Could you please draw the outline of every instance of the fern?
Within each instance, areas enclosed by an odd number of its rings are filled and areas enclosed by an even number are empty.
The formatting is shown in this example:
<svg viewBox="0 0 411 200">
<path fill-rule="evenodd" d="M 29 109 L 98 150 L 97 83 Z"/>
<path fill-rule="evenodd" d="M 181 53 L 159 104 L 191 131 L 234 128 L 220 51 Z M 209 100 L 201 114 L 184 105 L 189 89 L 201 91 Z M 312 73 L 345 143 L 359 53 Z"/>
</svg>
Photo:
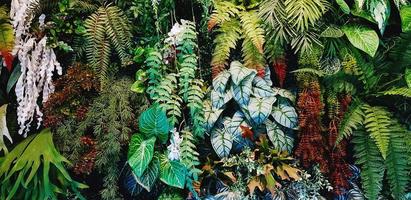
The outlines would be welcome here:
<svg viewBox="0 0 411 200">
<path fill-rule="evenodd" d="M 331 5 L 325 0 L 285 0 L 285 9 L 288 14 L 288 17 L 291 22 L 295 28 L 301 32 L 307 31 L 310 26 L 314 26 L 315 24 L 322 16 L 328 9 Z"/>
<path fill-rule="evenodd" d="M 0 53 L 3 57 L 7 56 L 2 54 L 5 54 L 9 53 L 12 51 L 14 44 L 14 33 L 12 25 L 11 26 L 10 21 L 8 16 L 8 12 L 7 12 L 5 7 L 1 6 L 3 7 L 0 7 Z"/>
<path fill-rule="evenodd" d="M 366 91 L 371 92 L 373 91 L 379 80 L 379 76 L 376 75 L 376 72 L 372 63 L 366 61 L 357 50 L 353 50 L 353 55 L 356 60 L 357 64 L 353 66 L 353 70 L 355 75 L 357 75 L 359 80 L 363 82 Z"/>
<path fill-rule="evenodd" d="M 380 95 L 396 95 L 405 97 L 410 98 L 411 98 L 411 89 L 409 88 L 403 87 L 401 88 L 395 88 L 382 92 L 380 92 Z"/>
<path fill-rule="evenodd" d="M 388 150 L 387 158 L 385 162 L 387 170 L 387 176 L 389 183 L 391 187 L 391 192 L 393 195 L 394 199 L 404 199 L 405 192 L 408 184 L 410 180 L 409 172 L 411 168 L 408 162 L 409 154 L 408 154 L 406 141 L 403 139 L 407 137 L 406 133 L 406 129 L 400 125 L 394 120 L 391 127 L 390 142 Z"/>
<path fill-rule="evenodd" d="M 100 8 L 88 18 L 85 22 L 86 31 L 85 35 L 86 41 L 86 53 L 89 64 L 91 65 L 96 72 L 100 72 L 99 74 L 101 82 L 103 83 L 107 81 L 107 73 L 110 62 L 110 54 L 112 50 L 111 46 L 113 46 L 119 57 L 122 65 L 127 65 L 130 60 L 130 58 L 126 50 L 131 48 L 131 36 L 130 25 L 127 19 L 120 9 L 114 6 L 107 5 Z M 106 86 L 102 83 L 102 87 Z"/>
<path fill-rule="evenodd" d="M 370 136 L 363 130 L 359 130 L 354 133 L 354 136 L 352 142 L 355 144 L 354 149 L 355 153 L 356 163 L 361 166 L 361 179 L 363 188 L 368 199 L 377 199 L 382 187 L 382 183 L 384 172 L 384 162 L 382 158 L 378 148 Z"/>
<path fill-rule="evenodd" d="M 205 130 L 204 126 L 205 122 L 205 113 L 204 109 L 203 100 L 205 96 L 205 93 L 202 88 L 204 85 L 203 81 L 200 79 L 195 79 L 191 81 L 189 91 L 187 92 L 188 96 L 188 102 L 187 106 L 188 106 L 190 110 L 190 114 L 192 121 L 192 128 L 193 132 L 196 137 L 203 137 Z"/>
<path fill-rule="evenodd" d="M 358 100 L 354 100 L 351 104 L 348 109 L 345 113 L 343 118 L 339 126 L 338 131 L 339 129 L 339 134 L 336 140 L 336 146 L 342 139 L 347 138 L 352 135 L 354 130 L 356 130 L 362 126 L 364 122 L 364 116 L 365 114 L 363 110 L 363 103 Z"/>
<path fill-rule="evenodd" d="M 178 120 L 181 116 L 182 112 L 181 111 L 181 105 L 182 101 L 181 97 L 178 96 L 174 93 L 177 91 L 177 79 L 178 75 L 173 73 L 171 73 L 166 75 L 157 87 L 153 88 L 151 95 L 151 97 L 155 102 L 159 103 L 162 108 L 166 111 L 169 118 L 171 124 L 175 125 L 178 121 Z"/>
<path fill-rule="evenodd" d="M 264 31 L 261 26 L 261 22 L 256 12 L 251 11 L 245 12 L 240 13 L 240 17 L 244 35 L 244 40 L 242 46 L 244 65 L 249 68 L 256 69 L 260 69 L 264 67 L 264 54 L 263 56 L 264 51 L 263 46 L 265 41 L 264 36 Z"/>
<path fill-rule="evenodd" d="M 390 113 L 383 108 L 381 107 L 372 107 L 368 105 L 364 105 L 364 110 L 365 116 L 364 125 L 366 130 L 370 135 L 371 138 L 375 141 L 377 146 L 380 151 L 383 158 L 385 159 L 387 155 L 390 136 L 391 120 L 391 113 Z"/>
<path fill-rule="evenodd" d="M 197 56 L 195 55 L 184 55 L 181 60 L 180 67 L 179 86 L 181 89 L 179 93 L 183 95 L 183 99 L 186 103 L 187 102 L 188 96 L 188 92 L 190 85 L 191 80 L 195 78 L 196 73 L 197 69 Z"/>
<path fill-rule="evenodd" d="M 243 8 L 232 3 L 223 1 L 216 4 L 216 7 L 212 14 L 208 23 L 208 30 L 209 30 L 213 29 L 215 25 L 219 24 L 223 24 L 223 23 L 231 20 L 231 19 L 239 14 L 240 10 L 243 10 Z"/>
</svg>

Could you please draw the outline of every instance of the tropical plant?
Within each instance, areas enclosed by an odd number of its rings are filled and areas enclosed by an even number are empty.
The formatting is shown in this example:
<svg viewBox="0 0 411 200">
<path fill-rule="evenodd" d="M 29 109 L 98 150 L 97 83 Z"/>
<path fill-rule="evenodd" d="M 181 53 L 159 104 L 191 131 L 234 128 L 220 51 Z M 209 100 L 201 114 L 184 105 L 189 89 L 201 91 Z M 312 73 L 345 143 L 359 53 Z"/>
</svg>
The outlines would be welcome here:
<svg viewBox="0 0 411 200">
<path fill-rule="evenodd" d="M 69 164 L 69 161 L 58 153 L 54 146 L 50 129 L 44 129 L 39 134 L 31 136 L 21 142 L 8 154 L 3 158 L 0 167 L 0 175 L 2 183 L 0 194 L 2 199 L 58 199 L 68 194 L 67 192 L 71 191 L 75 193 L 79 199 L 84 199 L 80 193 L 79 189 L 87 188 L 87 186 L 77 182 L 72 179 L 66 170 L 64 164 Z"/>
<path fill-rule="evenodd" d="M 12 69 L 12 65 L 13 57 L 11 54 L 12 49 L 13 51 L 14 41 L 14 33 L 12 25 L 10 23 L 9 17 L 6 8 L 2 6 L 0 9 L 0 54 L 3 58 L 5 65 L 10 72 Z"/>
</svg>

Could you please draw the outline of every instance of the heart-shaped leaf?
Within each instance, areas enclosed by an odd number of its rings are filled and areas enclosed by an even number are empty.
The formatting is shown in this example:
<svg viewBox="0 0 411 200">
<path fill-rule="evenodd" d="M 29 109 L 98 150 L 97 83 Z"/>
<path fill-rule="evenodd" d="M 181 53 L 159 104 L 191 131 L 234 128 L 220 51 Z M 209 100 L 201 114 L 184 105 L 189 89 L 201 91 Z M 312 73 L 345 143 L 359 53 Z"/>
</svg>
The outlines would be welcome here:
<svg viewBox="0 0 411 200">
<path fill-rule="evenodd" d="M 237 111 L 232 118 L 224 121 L 224 125 L 225 129 L 228 133 L 232 135 L 233 139 L 234 142 L 238 144 L 242 147 L 246 145 L 247 145 L 247 141 L 242 137 L 242 130 L 240 126 L 248 127 L 251 125 L 248 125 L 245 119 L 245 117 L 241 111 Z"/>
<path fill-rule="evenodd" d="M 153 186 L 157 180 L 159 176 L 159 170 L 160 166 L 158 158 L 154 157 L 147 168 L 144 172 L 142 176 L 136 176 L 133 171 L 133 175 L 135 176 L 136 182 L 149 192 L 150 192 Z"/>
<path fill-rule="evenodd" d="M 379 45 L 379 38 L 376 32 L 372 29 L 364 26 L 358 25 L 346 25 L 342 27 L 343 31 L 352 45 L 357 48 L 365 52 L 371 56 L 372 57 L 374 57 Z"/>
<path fill-rule="evenodd" d="M 262 78 L 258 76 L 256 76 L 253 80 L 252 84 L 253 84 L 254 87 L 252 88 L 253 92 L 253 95 L 257 97 L 274 97 L 276 94 L 272 89 L 268 83 Z"/>
<path fill-rule="evenodd" d="M 213 89 L 218 92 L 220 93 L 224 93 L 229 79 L 231 75 L 229 71 L 225 70 L 224 71 L 219 73 L 218 76 L 213 79 Z"/>
<path fill-rule="evenodd" d="M 288 105 L 284 104 L 280 104 L 278 107 L 274 106 L 273 109 L 272 116 L 274 117 L 275 121 L 285 127 L 294 129 L 297 128 L 298 124 L 298 118 L 297 113 L 294 108 Z"/>
<path fill-rule="evenodd" d="M 143 133 L 144 133 L 146 137 L 150 137 L 154 136 L 160 139 L 161 142 L 164 143 L 166 142 L 168 138 L 168 134 L 169 130 L 170 130 L 168 120 L 165 111 L 164 111 L 160 108 L 158 104 L 155 104 L 142 113 L 139 119 L 139 130 Z"/>
<path fill-rule="evenodd" d="M 263 123 L 271 113 L 273 107 L 273 103 L 276 101 L 276 97 L 269 97 L 265 98 L 251 98 L 250 103 L 247 107 L 250 114 L 251 118 L 256 125 L 259 125 Z"/>
<path fill-rule="evenodd" d="M 206 124 L 206 128 L 209 132 L 214 126 L 214 125 L 218 120 L 220 116 L 223 111 L 223 109 L 219 109 L 215 110 L 211 109 L 205 109 L 205 114 Z"/>
<path fill-rule="evenodd" d="M 266 124 L 267 134 L 270 140 L 273 144 L 274 148 L 279 151 L 286 151 L 291 152 L 293 147 L 293 142 L 294 142 L 293 138 L 290 137 L 285 134 L 284 133 L 277 124 L 274 123 L 269 120 L 267 120 L 265 124 Z"/>
<path fill-rule="evenodd" d="M 229 154 L 232 147 L 233 142 L 233 138 L 231 134 L 227 131 L 224 129 L 217 129 L 213 131 L 211 135 L 211 141 L 213 148 L 217 154 L 220 158 L 228 157 Z"/>
<path fill-rule="evenodd" d="M 177 187 L 183 189 L 184 189 L 187 172 L 186 168 L 183 164 L 178 161 L 173 160 L 173 161 L 169 160 L 166 155 L 161 155 L 160 158 L 160 180 L 166 184 L 170 186 Z"/>
<path fill-rule="evenodd" d="M 223 93 L 222 93 L 212 90 L 211 93 L 211 97 L 212 105 L 213 109 L 219 109 L 224 106 L 227 102 L 231 100 L 233 97 L 231 92 Z"/>
<path fill-rule="evenodd" d="M 136 176 L 141 177 L 151 161 L 153 157 L 154 150 L 154 146 L 156 139 L 155 137 L 151 137 L 150 139 L 146 140 L 142 140 L 141 136 L 138 135 L 138 134 L 134 134 L 132 138 L 130 144 L 128 155 L 128 163 L 132 169 Z"/>
<path fill-rule="evenodd" d="M 239 85 L 242 80 L 251 75 L 253 79 L 256 74 L 256 70 L 250 69 L 245 67 L 238 61 L 233 61 L 232 63 L 231 61 L 229 72 L 230 70 L 231 77 L 234 84 Z"/>
<path fill-rule="evenodd" d="M 251 93 L 252 89 L 252 81 L 255 75 L 252 74 L 242 80 L 239 85 L 233 84 L 231 88 L 232 93 L 235 100 L 240 106 L 240 107 L 247 106 L 249 103 Z"/>
</svg>

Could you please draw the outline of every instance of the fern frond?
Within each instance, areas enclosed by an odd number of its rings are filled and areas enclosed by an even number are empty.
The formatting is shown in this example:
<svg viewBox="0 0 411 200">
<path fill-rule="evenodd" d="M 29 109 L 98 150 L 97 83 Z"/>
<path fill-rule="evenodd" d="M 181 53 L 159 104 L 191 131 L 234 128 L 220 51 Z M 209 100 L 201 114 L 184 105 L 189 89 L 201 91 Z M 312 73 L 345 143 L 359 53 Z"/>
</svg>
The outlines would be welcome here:
<svg viewBox="0 0 411 200">
<path fill-rule="evenodd" d="M 384 174 L 384 161 L 380 153 L 378 148 L 373 140 L 369 135 L 369 134 L 362 130 L 359 130 L 354 133 L 352 142 L 354 143 L 354 149 L 355 153 L 354 156 L 356 159 L 355 163 L 361 166 L 361 180 L 363 188 L 368 199 L 377 199 L 378 195 L 382 188 L 382 182 Z"/>
<path fill-rule="evenodd" d="M 309 73 L 315 75 L 319 77 L 322 77 L 326 74 L 322 71 L 317 69 L 309 68 L 302 68 L 289 72 L 292 73 Z"/>
<path fill-rule="evenodd" d="M 380 95 L 392 95 L 401 96 L 409 98 L 411 98 L 411 88 L 401 87 L 403 88 L 395 88 L 382 92 L 380 92 Z"/>
<path fill-rule="evenodd" d="M 145 64 L 148 69 L 147 72 L 148 72 L 149 86 L 147 90 L 148 93 L 151 94 L 153 93 L 153 89 L 159 85 L 163 77 L 163 71 L 164 73 L 163 67 L 164 63 L 163 62 L 162 54 L 156 50 L 153 50 L 153 51 L 149 53 L 147 59 L 145 60 Z"/>
<path fill-rule="evenodd" d="M 155 87 L 151 85 L 150 92 L 150 97 L 162 107 L 166 112 L 171 124 L 175 125 L 178 121 L 182 114 L 181 109 L 181 103 L 184 101 L 176 94 L 175 94 L 177 90 L 177 81 L 178 75 L 173 73 L 171 73 L 164 76 L 159 85 Z"/>
<path fill-rule="evenodd" d="M 299 33 L 296 37 L 292 38 L 291 42 L 291 46 L 294 50 L 296 54 L 298 52 L 305 53 L 311 51 L 313 48 L 313 46 L 317 45 L 322 47 L 321 41 L 319 40 L 319 36 L 315 31 L 309 30 L 311 31 L 307 31 Z"/>
<path fill-rule="evenodd" d="M 231 50 L 236 48 L 237 42 L 240 38 L 241 31 L 242 33 L 240 22 L 234 19 L 233 20 L 223 23 L 218 30 L 219 33 L 215 39 L 214 42 L 215 47 L 212 56 L 211 64 L 213 69 L 213 76 L 215 77 L 220 72 L 224 69 L 227 64 L 230 53 Z"/>
<path fill-rule="evenodd" d="M 374 140 L 384 159 L 387 157 L 388 147 L 390 140 L 391 118 L 391 114 L 382 107 L 373 107 L 366 104 L 363 106 L 365 115 L 364 125 L 366 130 L 370 135 L 370 137 Z"/>
<path fill-rule="evenodd" d="M 10 22 L 9 16 L 5 6 L 1 6 L 0 9 L 0 54 L 9 53 L 12 51 L 14 44 L 14 34 L 13 27 Z"/>
<path fill-rule="evenodd" d="M 295 26 L 298 31 L 303 32 L 308 30 L 310 26 L 314 26 L 323 15 L 327 11 L 330 6 L 329 2 L 325 0 L 286 0 L 284 4 L 285 4 L 285 9 L 288 14 L 288 18 L 291 22 L 293 26 Z"/>
<path fill-rule="evenodd" d="M 188 93 L 188 102 L 187 106 L 188 106 L 190 110 L 190 114 L 192 121 L 192 128 L 193 132 L 196 137 L 202 138 L 205 132 L 205 115 L 203 102 L 205 95 L 205 93 L 202 88 L 204 84 L 202 80 L 200 79 L 195 79 L 191 81 L 190 87 Z"/>
<path fill-rule="evenodd" d="M 363 110 L 363 103 L 358 100 L 354 100 L 351 104 L 348 109 L 345 113 L 343 118 L 340 124 L 338 129 L 339 133 L 336 142 L 335 146 L 336 145 L 342 140 L 351 136 L 352 135 L 354 130 L 356 130 L 362 126 L 364 122 L 364 118 L 365 114 Z"/>
<path fill-rule="evenodd" d="M 184 55 L 182 59 L 182 63 L 180 63 L 180 73 L 179 82 L 180 92 L 183 96 L 183 99 L 186 103 L 188 98 L 188 93 L 191 81 L 191 80 L 195 78 L 195 74 L 197 70 L 197 57 L 194 53 L 190 55 Z"/>
<path fill-rule="evenodd" d="M 387 169 L 387 177 L 391 188 L 391 192 L 395 200 L 396 199 L 403 199 L 407 188 L 407 184 L 410 182 L 410 178 L 409 174 L 411 167 L 408 162 L 409 156 L 407 149 L 407 145 L 405 139 L 407 137 L 406 132 L 407 130 L 395 121 L 394 120 L 391 127 L 390 142 L 387 157 L 385 161 Z"/>
<path fill-rule="evenodd" d="M 359 52 L 355 50 L 353 50 L 353 55 L 356 59 L 357 65 L 353 66 L 354 68 L 354 75 L 357 75 L 359 80 L 363 82 L 364 86 L 364 88 L 368 91 L 372 91 L 378 82 L 380 78 L 375 71 L 374 66 L 373 64 L 364 60 Z"/>
<path fill-rule="evenodd" d="M 181 163 L 185 165 L 189 171 L 190 175 L 194 175 L 192 176 L 196 177 L 200 171 L 194 167 L 200 164 L 200 163 L 198 158 L 199 154 L 196 150 L 196 147 L 194 143 L 195 139 L 193 135 L 190 131 L 186 130 L 182 130 L 181 133 L 183 141 L 180 145 L 180 159 Z"/>
<path fill-rule="evenodd" d="M 261 21 L 258 15 L 255 11 L 250 11 L 248 12 L 241 12 L 239 16 L 240 16 L 241 23 L 244 31 L 245 38 L 247 38 L 252 41 L 252 42 L 258 51 L 259 53 L 263 54 L 264 50 L 263 51 L 263 46 L 265 41 L 264 36 L 264 29 L 262 28 Z"/>
<path fill-rule="evenodd" d="M 238 15 L 238 14 L 243 8 L 232 3 L 227 1 L 224 1 L 220 2 L 215 5 L 215 9 L 210 17 L 210 19 L 208 22 L 208 29 L 209 31 L 213 29 L 217 24 L 221 24 L 225 22 L 229 21 L 233 18 Z"/>
</svg>

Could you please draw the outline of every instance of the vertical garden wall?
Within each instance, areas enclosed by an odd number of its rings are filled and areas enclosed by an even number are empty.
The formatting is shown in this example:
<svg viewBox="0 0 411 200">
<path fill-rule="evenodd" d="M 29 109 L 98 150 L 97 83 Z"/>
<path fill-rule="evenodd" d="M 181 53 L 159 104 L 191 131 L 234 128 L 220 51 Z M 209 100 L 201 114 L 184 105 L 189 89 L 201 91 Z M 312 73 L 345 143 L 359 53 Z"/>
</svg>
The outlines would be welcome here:
<svg viewBox="0 0 411 200">
<path fill-rule="evenodd" d="M 0 11 L 0 200 L 45 199 L 72 200 L 76 199 L 105 200 L 129 199 L 194 200 L 319 200 L 323 199 L 350 200 L 411 200 L 411 1 L 405 0 L 76 0 L 2 0 Z"/>
</svg>

